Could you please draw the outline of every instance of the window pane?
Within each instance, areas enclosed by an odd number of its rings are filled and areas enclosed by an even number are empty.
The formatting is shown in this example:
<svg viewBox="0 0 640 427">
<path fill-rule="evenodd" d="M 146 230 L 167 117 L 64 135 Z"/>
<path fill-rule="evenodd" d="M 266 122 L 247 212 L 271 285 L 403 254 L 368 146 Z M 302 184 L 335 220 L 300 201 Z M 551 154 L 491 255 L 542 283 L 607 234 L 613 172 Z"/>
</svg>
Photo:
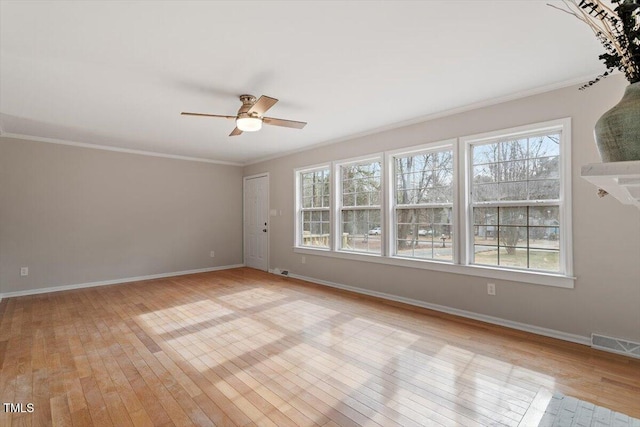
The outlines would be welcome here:
<svg viewBox="0 0 640 427">
<path fill-rule="evenodd" d="M 396 209 L 396 255 L 426 259 L 453 260 L 452 239 L 452 208 L 422 208 L 420 209 Z"/>
<path fill-rule="evenodd" d="M 377 253 L 381 253 L 381 232 L 380 209 L 371 210 L 343 210 L 342 215 L 341 227 L 343 235 L 341 242 L 341 249 L 345 250 Z"/>
<path fill-rule="evenodd" d="M 528 268 L 528 258 L 527 249 L 516 248 L 510 247 L 501 247 L 499 253 L 499 260 L 498 265 L 503 266 L 523 268 Z"/>
<path fill-rule="evenodd" d="M 533 179 L 552 178 L 559 179 L 559 156 L 554 157 L 550 157 L 534 158 L 529 160 L 528 171 L 529 176 L 528 177 L 529 179 Z"/>
<path fill-rule="evenodd" d="M 528 163 L 525 159 L 520 161 L 514 161 L 499 163 L 500 182 L 520 181 L 526 180 L 528 171 Z"/>
<path fill-rule="evenodd" d="M 514 140 L 510 140 L 489 144 L 472 146 L 472 202 L 495 201 L 552 200 L 559 199 L 560 190 L 559 173 L 559 133 L 543 136 L 536 136 Z M 499 183 L 496 188 L 495 182 Z"/>
<path fill-rule="evenodd" d="M 522 225 L 526 226 L 528 224 L 527 219 L 527 207 L 506 207 L 504 208 L 499 208 L 499 219 L 500 225 Z"/>
<path fill-rule="evenodd" d="M 529 181 L 529 199 L 534 200 L 554 200 L 559 199 L 560 188 L 560 184 L 559 180 L 541 180 L 537 181 Z"/>
<path fill-rule="evenodd" d="M 324 210 L 322 211 L 306 211 L 302 213 L 302 231 L 301 242 L 303 246 L 320 247 L 329 248 L 330 234 L 329 211 Z"/>
<path fill-rule="evenodd" d="M 474 202 L 493 201 L 500 200 L 499 189 L 499 184 L 486 184 L 482 184 L 474 185 L 472 194 Z"/>
<path fill-rule="evenodd" d="M 343 206 L 347 206 L 352 207 L 350 206 L 355 206 L 355 194 L 351 193 L 352 194 L 343 194 Z"/>
<path fill-rule="evenodd" d="M 500 195 L 498 200 L 508 201 L 512 201 L 527 200 L 528 195 L 527 192 L 527 182 L 506 182 L 498 184 L 499 188 Z"/>
<path fill-rule="evenodd" d="M 311 221 L 311 233 L 314 234 L 318 235 L 321 234 L 322 229 L 321 228 L 321 224 L 322 223 L 313 221 L 312 223 Z"/>
<path fill-rule="evenodd" d="M 560 153 L 560 133 L 556 133 L 543 136 L 529 137 L 529 157 L 532 158 L 550 156 L 558 156 Z"/>
<path fill-rule="evenodd" d="M 473 212 L 474 218 L 474 224 L 481 225 L 496 225 L 498 220 L 497 213 L 497 208 L 475 208 Z"/>
<path fill-rule="evenodd" d="M 330 226 L 329 222 L 324 222 L 323 220 L 322 225 L 322 234 L 328 236 L 330 233 Z M 327 242 L 327 247 L 328 245 L 328 240 Z"/>
<path fill-rule="evenodd" d="M 473 180 L 474 184 L 480 184 L 487 183 L 498 182 L 500 178 L 498 163 L 492 164 L 484 164 L 473 167 Z"/>
<path fill-rule="evenodd" d="M 496 226 L 488 225 L 480 225 L 478 226 L 474 226 L 474 244 L 478 245 L 489 246 L 498 246 L 498 232 Z"/>
<path fill-rule="evenodd" d="M 530 246 L 534 248 L 560 249 L 560 233 L 559 210 L 558 206 L 541 206 L 539 207 L 529 207 L 530 242 Z"/>
<path fill-rule="evenodd" d="M 380 195 L 380 192 L 371 192 L 369 198 L 370 196 L 370 202 L 371 206 L 381 205 Z"/>
<path fill-rule="evenodd" d="M 498 265 L 498 251 L 496 246 L 492 246 L 474 245 L 474 258 L 476 264 L 489 265 Z"/>
<path fill-rule="evenodd" d="M 527 206 L 523 207 L 473 208 L 474 226 L 474 263 L 479 264 L 535 269 L 549 271 L 560 271 L 559 258 L 560 241 L 559 206 Z"/>
<path fill-rule="evenodd" d="M 507 226 L 500 226 L 498 232 L 499 246 L 520 247 L 527 247 L 527 227 Z"/>
<path fill-rule="evenodd" d="M 529 267 L 533 269 L 549 271 L 559 271 L 560 268 L 559 263 L 559 251 L 543 250 L 537 250 L 531 249 L 529 254 L 530 258 L 530 262 Z"/>
<path fill-rule="evenodd" d="M 405 157 L 397 157 L 395 163 L 395 183 L 396 199 L 399 204 L 453 203 L 453 151 L 448 150 L 440 152 L 416 155 Z"/>
<path fill-rule="evenodd" d="M 345 193 L 351 193 L 355 192 L 355 190 L 354 181 L 350 179 L 344 179 L 342 182 L 342 192 Z"/>
<path fill-rule="evenodd" d="M 380 162 L 367 163 L 352 165 L 346 165 L 341 167 L 342 184 L 341 187 L 343 192 L 342 199 L 342 206 L 346 207 L 357 206 L 378 206 L 380 202 L 381 176 L 381 166 Z"/>
<path fill-rule="evenodd" d="M 367 192 L 359 192 L 361 193 L 356 193 L 356 199 L 355 206 L 368 206 L 369 204 L 369 193 Z"/>
<path fill-rule="evenodd" d="M 329 192 L 330 180 L 329 169 L 324 170 L 302 173 L 300 180 L 302 184 L 301 192 L 302 202 L 302 207 L 306 208 L 319 207 L 329 207 Z"/>
<path fill-rule="evenodd" d="M 495 143 L 491 144 L 476 145 L 472 147 L 472 157 L 474 165 L 480 164 L 495 163 L 499 161 L 498 150 L 499 144 Z"/>
<path fill-rule="evenodd" d="M 527 137 L 523 139 L 500 142 L 499 144 L 499 160 L 503 162 L 518 160 L 523 160 L 528 158 L 528 142 Z"/>
</svg>

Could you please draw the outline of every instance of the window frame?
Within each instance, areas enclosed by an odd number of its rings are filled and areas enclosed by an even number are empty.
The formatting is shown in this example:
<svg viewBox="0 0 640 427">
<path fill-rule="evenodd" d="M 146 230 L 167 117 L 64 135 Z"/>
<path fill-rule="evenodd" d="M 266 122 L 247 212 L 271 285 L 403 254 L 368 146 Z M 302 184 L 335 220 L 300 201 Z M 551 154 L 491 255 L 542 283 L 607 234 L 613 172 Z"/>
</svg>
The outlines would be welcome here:
<svg viewBox="0 0 640 427">
<path fill-rule="evenodd" d="M 460 251 L 461 255 L 460 264 L 469 266 L 517 272 L 523 271 L 534 274 L 549 274 L 564 277 L 573 277 L 571 194 L 571 118 L 559 119 L 462 137 L 459 140 L 459 158 L 464 160 L 464 164 L 459 168 L 460 180 L 464 187 L 459 205 L 464 218 Z M 535 134 L 550 133 L 560 131 L 559 164 L 559 170 L 560 192 L 558 202 L 559 209 L 560 235 L 559 258 L 560 272 L 548 272 L 539 270 L 472 264 L 474 247 L 473 214 L 473 203 L 471 196 L 473 174 L 472 153 L 472 145 L 503 141 L 510 138 L 531 136 Z M 495 203 L 500 206 L 543 206 L 548 205 L 552 202 L 537 202 L 533 200 L 526 200 L 515 202 Z"/>
<path fill-rule="evenodd" d="M 430 270 L 512 282 L 527 283 L 564 288 L 574 288 L 573 264 L 571 196 L 572 183 L 571 162 L 571 117 L 471 135 L 418 145 L 341 160 L 337 160 L 295 169 L 295 236 L 293 252 L 305 255 L 316 255 L 345 260 L 361 261 L 403 267 Z M 471 146 L 480 142 L 536 133 L 559 130 L 561 134 L 559 171 L 560 189 L 559 211 L 560 233 L 560 259 L 561 273 L 491 265 L 471 264 L 470 252 L 473 248 L 473 221 L 469 190 L 472 179 Z M 454 164 L 453 181 L 454 200 L 452 212 L 454 236 L 453 241 L 453 261 L 395 256 L 395 180 L 394 158 L 405 157 L 426 151 L 436 151 L 452 147 Z M 341 191 L 340 166 L 364 162 L 368 160 L 381 162 L 381 254 L 340 250 L 341 228 Z M 301 245 L 301 202 L 300 173 L 330 168 L 330 230 L 331 234 L 329 248 L 306 246 Z"/>
<path fill-rule="evenodd" d="M 294 169 L 294 176 L 295 210 L 295 226 L 294 247 L 323 251 L 328 251 L 332 250 L 333 222 L 332 223 L 333 187 L 332 183 L 333 179 L 333 172 L 331 167 L 331 163 L 327 163 L 301 168 Z M 302 185 L 302 174 L 309 173 L 325 170 L 329 171 L 329 206 L 325 208 L 303 208 Z M 304 229 L 303 224 L 304 212 L 313 211 L 319 211 L 329 211 L 329 243 L 328 247 L 304 245 L 303 233 Z"/>
<path fill-rule="evenodd" d="M 423 261 L 442 263 L 449 265 L 457 264 L 459 246 L 456 242 L 459 224 L 458 213 L 456 207 L 458 199 L 458 167 L 456 143 L 457 139 L 450 139 L 397 150 L 390 151 L 386 153 L 386 164 L 389 177 L 387 181 L 387 186 L 388 210 L 387 215 L 390 220 L 388 226 L 389 233 L 388 248 L 390 257 L 400 259 Z M 451 261 L 440 260 L 431 258 L 423 258 L 402 256 L 397 254 L 397 214 L 398 204 L 396 203 L 395 160 L 399 158 L 419 155 L 422 154 L 441 152 L 451 150 L 452 154 L 453 168 L 452 185 L 453 195 L 451 204 L 452 216 L 452 228 L 454 236 L 451 243 L 453 254 Z M 419 209 L 423 205 L 415 205 L 414 209 Z M 432 206 L 425 206 L 428 208 L 435 207 L 436 203 Z M 408 205 L 401 205 L 406 209 Z"/>
<path fill-rule="evenodd" d="M 332 176 L 334 180 L 332 199 L 334 208 L 332 209 L 333 215 L 332 230 L 336 230 L 333 237 L 333 241 L 332 250 L 340 253 L 351 254 L 360 254 L 368 256 L 386 256 L 386 252 L 387 246 L 385 242 L 385 235 L 387 231 L 385 224 L 385 202 L 384 198 L 385 180 L 385 166 L 383 153 L 374 153 L 376 154 L 362 156 L 333 162 Z M 356 207 L 355 210 L 369 210 L 380 209 L 381 248 L 379 253 L 374 252 L 350 250 L 342 248 L 342 210 L 355 207 L 344 208 L 343 203 L 342 183 L 343 185 L 342 171 L 342 167 L 347 166 L 356 165 L 376 162 L 380 163 L 380 184 L 379 205 L 373 208 L 369 206 Z"/>
</svg>

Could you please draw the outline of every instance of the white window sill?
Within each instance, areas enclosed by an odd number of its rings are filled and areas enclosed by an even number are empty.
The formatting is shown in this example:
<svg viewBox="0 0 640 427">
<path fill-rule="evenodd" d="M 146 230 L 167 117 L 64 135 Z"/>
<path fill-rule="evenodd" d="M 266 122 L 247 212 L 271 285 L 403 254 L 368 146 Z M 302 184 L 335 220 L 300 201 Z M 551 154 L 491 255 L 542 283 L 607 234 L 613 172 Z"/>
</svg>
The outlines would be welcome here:
<svg viewBox="0 0 640 427">
<path fill-rule="evenodd" d="M 429 270 L 487 278 L 565 288 L 574 288 L 575 277 L 557 274 L 490 267 L 491 266 L 465 265 L 460 265 L 437 261 L 413 259 L 398 257 L 385 257 L 374 254 L 357 253 L 341 251 L 337 252 L 322 248 L 294 247 L 294 252 L 299 254 L 312 255 L 358 261 Z"/>
</svg>

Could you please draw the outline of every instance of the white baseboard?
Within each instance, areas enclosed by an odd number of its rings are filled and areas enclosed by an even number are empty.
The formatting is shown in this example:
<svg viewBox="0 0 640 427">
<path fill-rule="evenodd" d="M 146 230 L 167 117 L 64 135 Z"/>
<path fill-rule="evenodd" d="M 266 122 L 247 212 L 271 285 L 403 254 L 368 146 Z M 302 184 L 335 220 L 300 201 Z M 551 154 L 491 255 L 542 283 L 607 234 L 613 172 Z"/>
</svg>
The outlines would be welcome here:
<svg viewBox="0 0 640 427">
<path fill-rule="evenodd" d="M 536 326 L 504 319 L 492 316 L 425 302 L 418 300 L 394 295 L 327 281 L 305 276 L 289 273 L 288 277 L 296 278 L 302 280 L 322 285 L 388 300 L 407 304 L 432 310 L 493 324 L 540 335 L 589 346 L 592 343 L 590 337 L 581 336 L 551 329 Z"/>
<path fill-rule="evenodd" d="M 68 285 L 11 292 L 0 294 L 0 301 L 4 298 L 14 297 L 54 292 L 77 289 L 101 286 L 117 284 L 131 282 L 170 277 L 191 274 L 209 272 L 244 267 L 244 264 L 230 265 L 198 269 L 149 275 L 124 278 L 112 280 L 91 282 L 85 283 Z"/>
</svg>

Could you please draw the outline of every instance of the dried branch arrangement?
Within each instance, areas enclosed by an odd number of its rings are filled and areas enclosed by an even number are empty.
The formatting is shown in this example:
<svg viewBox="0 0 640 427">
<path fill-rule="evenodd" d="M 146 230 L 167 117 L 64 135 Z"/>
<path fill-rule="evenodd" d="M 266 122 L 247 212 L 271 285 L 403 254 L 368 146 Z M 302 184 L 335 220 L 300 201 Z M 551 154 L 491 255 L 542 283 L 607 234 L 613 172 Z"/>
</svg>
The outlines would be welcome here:
<svg viewBox="0 0 640 427">
<path fill-rule="evenodd" d="M 630 83 L 640 82 L 640 0 L 611 0 L 611 8 L 602 0 L 563 0 L 564 8 L 549 3 L 550 6 L 572 15 L 589 26 L 605 49 L 605 53 L 599 56 L 607 68 L 605 72 L 587 83 L 581 89 L 587 88 L 610 74 L 616 68 L 622 72 Z"/>
</svg>

